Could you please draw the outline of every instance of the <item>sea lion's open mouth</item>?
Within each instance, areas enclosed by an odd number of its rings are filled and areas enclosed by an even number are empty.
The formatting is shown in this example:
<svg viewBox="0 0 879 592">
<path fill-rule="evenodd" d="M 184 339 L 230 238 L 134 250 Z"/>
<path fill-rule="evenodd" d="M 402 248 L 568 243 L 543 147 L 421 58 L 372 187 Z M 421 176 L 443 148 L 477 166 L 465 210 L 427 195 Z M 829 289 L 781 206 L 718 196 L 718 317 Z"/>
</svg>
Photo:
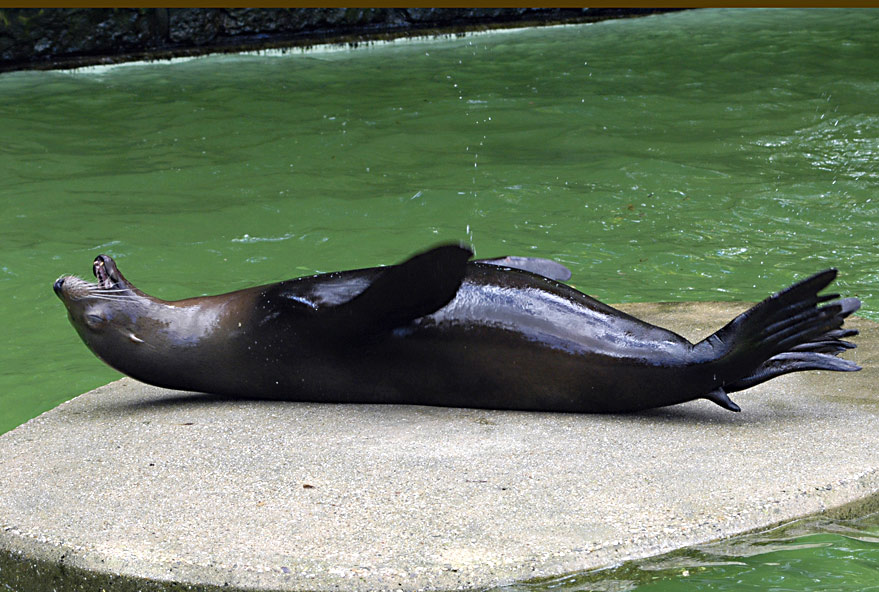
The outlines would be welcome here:
<svg viewBox="0 0 879 592">
<path fill-rule="evenodd" d="M 112 288 L 114 284 L 106 265 L 104 256 L 100 255 L 94 261 L 93 268 L 93 272 L 98 281 L 99 288 L 106 289 Z"/>
</svg>

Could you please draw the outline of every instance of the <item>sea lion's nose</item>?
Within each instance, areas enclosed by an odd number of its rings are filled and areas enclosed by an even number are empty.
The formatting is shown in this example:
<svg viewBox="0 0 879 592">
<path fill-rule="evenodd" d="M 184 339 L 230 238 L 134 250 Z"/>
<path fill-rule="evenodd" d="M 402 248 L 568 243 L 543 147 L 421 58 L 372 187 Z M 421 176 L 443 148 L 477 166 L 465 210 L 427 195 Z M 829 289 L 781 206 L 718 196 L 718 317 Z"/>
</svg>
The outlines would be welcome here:
<svg viewBox="0 0 879 592">
<path fill-rule="evenodd" d="M 56 294 L 60 296 L 64 282 L 65 278 L 61 277 L 54 282 L 53 288 Z"/>
</svg>

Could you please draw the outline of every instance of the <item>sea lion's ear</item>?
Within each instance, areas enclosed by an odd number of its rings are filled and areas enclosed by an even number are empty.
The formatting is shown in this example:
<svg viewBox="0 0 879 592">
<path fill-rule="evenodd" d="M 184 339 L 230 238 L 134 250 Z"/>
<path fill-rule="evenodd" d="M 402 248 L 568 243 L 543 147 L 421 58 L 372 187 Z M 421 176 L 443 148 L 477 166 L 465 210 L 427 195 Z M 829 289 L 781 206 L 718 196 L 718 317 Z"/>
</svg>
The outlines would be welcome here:
<svg viewBox="0 0 879 592">
<path fill-rule="evenodd" d="M 473 254 L 468 247 L 458 244 L 439 246 L 411 258 L 399 264 L 385 268 L 375 280 L 359 294 L 347 302 L 335 306 L 329 313 L 338 315 L 349 330 L 362 333 L 372 333 L 391 330 L 405 325 L 418 318 L 435 312 L 450 302 L 456 294 L 464 278 L 467 262 Z"/>
<path fill-rule="evenodd" d="M 477 260 L 473 262 L 478 263 L 527 271 L 547 278 L 556 281 L 563 282 L 569 280 L 572 275 L 571 271 L 565 266 L 555 261 L 542 258 L 537 258 L 513 256 L 505 256 L 507 257 Z"/>
</svg>

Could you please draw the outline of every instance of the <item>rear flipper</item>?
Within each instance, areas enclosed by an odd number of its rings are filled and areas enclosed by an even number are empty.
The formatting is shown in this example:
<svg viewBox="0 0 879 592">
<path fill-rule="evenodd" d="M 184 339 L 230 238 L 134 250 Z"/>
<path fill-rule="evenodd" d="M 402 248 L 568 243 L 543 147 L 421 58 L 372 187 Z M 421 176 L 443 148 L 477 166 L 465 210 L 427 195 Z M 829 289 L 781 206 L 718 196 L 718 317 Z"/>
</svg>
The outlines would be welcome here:
<svg viewBox="0 0 879 592">
<path fill-rule="evenodd" d="M 776 355 L 765 362 L 754 372 L 748 376 L 725 386 L 724 390 L 728 393 L 743 390 L 787 373 L 809 370 L 856 371 L 862 369 L 852 361 L 837 358 L 830 354 L 807 352 L 790 352 Z"/>
<path fill-rule="evenodd" d="M 843 338 L 857 335 L 857 331 L 841 329 L 844 319 L 860 308 L 859 298 L 847 298 L 822 306 L 818 304 L 838 300 L 839 294 L 818 295 L 836 276 L 836 270 L 830 269 L 806 279 L 770 297 L 739 316 L 723 328 L 694 347 L 696 352 L 713 358 L 709 364 L 720 383 L 703 397 L 731 410 L 738 411 L 739 407 L 728 398 L 728 393 L 739 391 L 791 372 L 810 370 L 855 371 L 861 369 L 856 363 L 834 357 L 840 352 L 857 347 Z"/>
</svg>

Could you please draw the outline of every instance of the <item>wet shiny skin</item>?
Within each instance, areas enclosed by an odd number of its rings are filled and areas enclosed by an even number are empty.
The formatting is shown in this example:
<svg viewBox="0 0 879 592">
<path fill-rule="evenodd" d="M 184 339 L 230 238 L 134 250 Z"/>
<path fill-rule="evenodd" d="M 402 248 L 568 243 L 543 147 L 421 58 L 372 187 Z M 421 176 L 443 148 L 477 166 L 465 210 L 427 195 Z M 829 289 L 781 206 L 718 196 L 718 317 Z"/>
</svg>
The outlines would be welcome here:
<svg viewBox="0 0 879 592">
<path fill-rule="evenodd" d="M 304 401 L 398 403 L 510 409 L 585 412 L 629 411 L 673 404 L 704 397 L 735 411 L 739 409 L 725 397 L 738 383 L 763 373 L 765 381 L 784 362 L 764 366 L 790 346 L 754 358 L 751 345 L 736 354 L 736 342 L 751 337 L 733 326 L 748 313 L 696 346 L 674 333 L 632 317 L 556 281 L 527 271 L 468 261 L 473 252 L 463 246 L 445 245 L 423 252 L 398 265 L 306 277 L 215 296 L 168 302 L 145 295 L 124 278 L 111 258 L 101 255 L 95 261 L 96 286 L 75 278 L 59 278 L 54 288 L 68 309 L 70 320 L 88 347 L 112 367 L 142 381 L 164 387 L 237 396 Z M 796 312 L 815 313 L 818 324 L 804 344 L 842 325 L 842 318 L 858 307 L 856 301 L 817 309 L 815 294 L 836 275 L 826 272 L 786 291 L 795 294 Z M 858 367 L 821 354 L 803 354 L 840 371 Z M 753 310 L 774 311 L 778 294 Z M 778 317 L 764 317 L 758 322 L 772 325 Z M 798 362 L 785 371 L 808 369 Z"/>
</svg>

